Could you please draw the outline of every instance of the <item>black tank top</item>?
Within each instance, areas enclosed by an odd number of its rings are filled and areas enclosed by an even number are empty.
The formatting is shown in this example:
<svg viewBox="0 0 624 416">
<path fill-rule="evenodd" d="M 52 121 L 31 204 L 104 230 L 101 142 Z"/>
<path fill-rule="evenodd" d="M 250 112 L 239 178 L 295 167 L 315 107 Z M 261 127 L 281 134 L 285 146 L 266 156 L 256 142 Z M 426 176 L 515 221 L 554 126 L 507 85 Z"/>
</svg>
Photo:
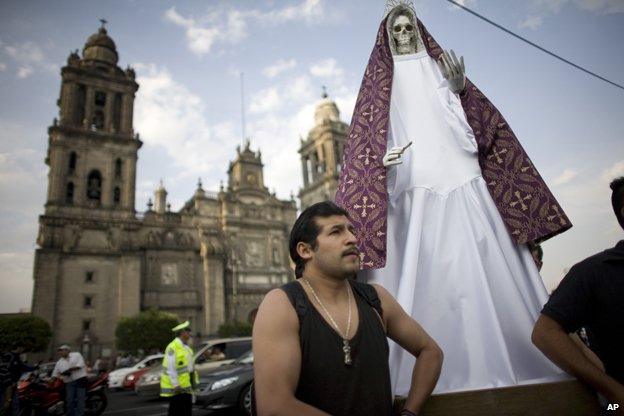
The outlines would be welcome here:
<svg viewBox="0 0 624 416">
<path fill-rule="evenodd" d="M 298 315 L 300 324 L 301 368 L 298 386 L 295 395 L 297 399 L 335 416 L 349 415 L 354 416 L 361 415 L 388 416 L 392 415 L 392 398 L 388 360 L 389 348 L 385 332 L 380 319 L 382 312 L 380 301 L 375 290 L 371 285 L 350 281 L 359 314 L 359 323 L 357 331 L 350 342 L 353 363 L 349 366 L 344 364 L 343 342 L 341 337 L 325 320 L 311 303 L 299 282 L 293 281 L 280 287 L 288 296 Z"/>
</svg>

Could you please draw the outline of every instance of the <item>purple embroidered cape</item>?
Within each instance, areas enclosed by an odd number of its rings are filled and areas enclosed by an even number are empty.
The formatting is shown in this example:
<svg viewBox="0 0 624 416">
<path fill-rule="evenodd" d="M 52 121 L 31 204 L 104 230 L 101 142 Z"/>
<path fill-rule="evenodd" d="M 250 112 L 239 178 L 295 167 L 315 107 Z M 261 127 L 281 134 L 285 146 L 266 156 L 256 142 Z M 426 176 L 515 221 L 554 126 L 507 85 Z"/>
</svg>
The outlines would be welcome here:
<svg viewBox="0 0 624 416">
<path fill-rule="evenodd" d="M 393 60 L 387 37 L 386 18 L 381 22 L 374 47 L 365 72 L 356 103 L 343 156 L 342 167 L 335 202 L 347 210 L 357 231 L 358 243 L 362 258 L 362 269 L 385 267 L 388 193 L 386 186 L 386 169 L 381 162 L 386 150 L 393 71 Z M 570 228 L 571 223 L 543 180 L 502 115 L 477 87 L 468 80 L 466 90 L 460 98 L 469 124 L 474 132 L 478 147 L 478 158 L 484 180 L 512 239 L 518 244 L 545 240 Z M 419 20 L 418 24 L 428 54 L 436 60 L 443 51 Z"/>
</svg>

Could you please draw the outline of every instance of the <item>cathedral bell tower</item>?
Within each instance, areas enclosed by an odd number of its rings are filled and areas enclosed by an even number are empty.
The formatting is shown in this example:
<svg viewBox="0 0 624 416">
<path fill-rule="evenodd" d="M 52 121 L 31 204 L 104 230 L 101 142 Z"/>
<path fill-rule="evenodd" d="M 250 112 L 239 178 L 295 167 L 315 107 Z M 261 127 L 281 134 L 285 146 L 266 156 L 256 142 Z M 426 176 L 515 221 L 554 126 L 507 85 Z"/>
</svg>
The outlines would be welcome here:
<svg viewBox="0 0 624 416">
<path fill-rule="evenodd" d="M 248 194 L 254 194 L 263 196 L 268 193 L 268 189 L 264 186 L 263 171 L 263 165 L 260 151 L 254 152 L 250 149 L 250 143 L 248 139 L 243 149 L 237 146 L 237 156 L 235 160 L 231 162 L 228 171 L 228 186 L 229 190 L 239 193 Z"/>
<path fill-rule="evenodd" d="M 324 87 L 322 96 L 315 110 L 315 125 L 310 131 L 306 140 L 302 139 L 299 151 L 301 159 L 304 186 L 299 193 L 302 210 L 317 202 L 334 199 L 337 188 L 343 150 L 347 138 L 348 125 L 340 120 L 340 114 L 336 103 L 328 97 Z"/>
<path fill-rule="evenodd" d="M 135 187 L 137 152 L 142 143 L 133 132 L 133 104 L 138 85 L 135 81 L 135 71 L 130 68 L 123 70 L 117 66 L 118 56 L 115 44 L 103 26 L 87 39 L 80 58 L 77 50 L 69 55 L 66 66 L 61 69 L 62 82 L 60 96 L 57 102 L 60 116 L 49 129 L 49 147 L 46 162 L 49 166 L 49 180 L 45 215 L 59 215 L 76 217 L 133 218 L 135 213 Z"/>
<path fill-rule="evenodd" d="M 38 247 L 35 253 L 33 277 L 34 282 L 32 308 L 33 314 L 48 320 L 53 330 L 50 353 L 60 344 L 68 344 L 80 350 L 86 359 L 110 355 L 115 347 L 115 323 L 120 317 L 135 315 L 140 309 L 141 258 L 134 249 L 139 222 L 135 214 L 135 186 L 137 155 L 141 142 L 133 130 L 133 107 L 135 94 L 138 88 L 132 68 L 122 70 L 118 65 L 118 55 L 115 44 L 103 26 L 89 37 L 80 56 L 77 50 L 69 55 L 67 63 L 61 70 L 61 89 L 58 101 L 59 116 L 48 129 L 49 145 L 45 162 L 49 167 L 47 196 L 44 214 L 39 217 Z"/>
</svg>

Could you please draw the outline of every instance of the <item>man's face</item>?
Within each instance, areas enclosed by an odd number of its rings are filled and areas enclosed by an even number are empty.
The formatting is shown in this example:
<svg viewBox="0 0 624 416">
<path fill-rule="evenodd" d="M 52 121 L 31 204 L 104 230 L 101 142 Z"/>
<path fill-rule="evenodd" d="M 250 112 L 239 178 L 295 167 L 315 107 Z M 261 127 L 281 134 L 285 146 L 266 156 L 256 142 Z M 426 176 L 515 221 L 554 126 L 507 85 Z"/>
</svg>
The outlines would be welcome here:
<svg viewBox="0 0 624 416">
<path fill-rule="evenodd" d="M 60 349 L 59 351 L 59 355 L 63 358 L 67 358 L 69 354 L 69 350 L 65 349 Z"/>
<path fill-rule="evenodd" d="M 180 332 L 179 337 L 184 343 L 188 343 L 189 340 L 191 335 L 190 331 L 186 331 L 184 330 Z"/>
<path fill-rule="evenodd" d="M 357 273 L 360 267 L 360 261 L 359 252 L 356 245 L 357 241 L 354 232 L 354 228 L 350 221 L 344 216 L 337 215 L 329 217 L 318 217 L 314 219 L 320 230 L 316 240 L 317 244 L 316 249 L 309 251 L 308 264 L 313 265 L 324 274 L 328 276 L 340 279 L 349 277 Z"/>
</svg>

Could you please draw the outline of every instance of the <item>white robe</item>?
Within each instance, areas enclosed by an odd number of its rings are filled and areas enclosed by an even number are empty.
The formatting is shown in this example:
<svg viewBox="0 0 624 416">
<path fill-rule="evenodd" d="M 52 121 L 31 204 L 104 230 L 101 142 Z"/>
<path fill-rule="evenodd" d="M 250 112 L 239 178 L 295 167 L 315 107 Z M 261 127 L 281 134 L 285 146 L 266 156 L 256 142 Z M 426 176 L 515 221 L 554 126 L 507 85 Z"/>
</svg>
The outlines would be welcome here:
<svg viewBox="0 0 624 416">
<path fill-rule="evenodd" d="M 403 156 L 403 164 L 388 168 L 388 219 L 386 268 L 361 272 L 364 279 L 384 286 L 410 315 L 420 323 L 444 350 L 444 365 L 434 393 L 441 393 L 556 381 L 569 378 L 532 345 L 530 338 L 533 325 L 548 295 L 528 249 L 513 242 L 488 191 L 479 166 L 475 138 L 457 95 L 451 92 L 434 60 L 424 51 L 416 54 L 395 56 L 389 131 L 387 148 L 414 142 Z M 408 392 L 415 359 L 391 341 L 390 366 L 394 394 L 404 395 Z"/>
</svg>

